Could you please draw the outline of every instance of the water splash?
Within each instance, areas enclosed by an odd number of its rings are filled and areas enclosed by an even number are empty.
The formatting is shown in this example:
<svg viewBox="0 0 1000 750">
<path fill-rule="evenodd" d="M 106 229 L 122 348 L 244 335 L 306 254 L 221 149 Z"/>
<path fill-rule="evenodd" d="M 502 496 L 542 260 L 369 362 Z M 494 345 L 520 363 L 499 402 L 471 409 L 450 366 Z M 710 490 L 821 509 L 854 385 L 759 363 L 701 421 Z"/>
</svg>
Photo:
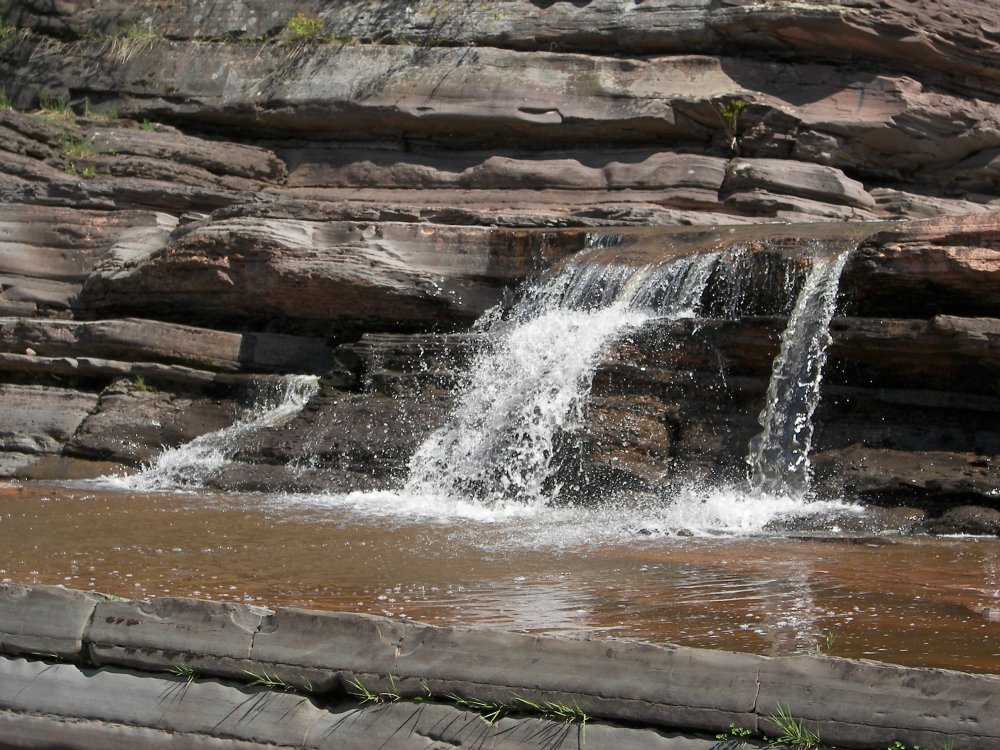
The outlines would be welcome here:
<svg viewBox="0 0 1000 750">
<path fill-rule="evenodd" d="M 317 376 L 285 376 L 282 382 L 264 387 L 256 403 L 245 416 L 226 428 L 202 435 L 183 445 L 164 450 L 155 462 L 137 474 L 119 479 L 115 482 L 133 490 L 145 491 L 201 488 L 214 475 L 230 463 L 240 447 L 240 440 L 262 428 L 280 425 L 299 412 L 319 390 Z"/>
<path fill-rule="evenodd" d="M 490 345 L 475 359 L 448 423 L 431 435 L 412 456 L 404 494 L 476 499 L 492 507 L 506 503 L 544 504 L 559 495 L 560 440 L 581 427 L 592 378 L 605 344 L 654 316 L 677 318 L 694 314 L 719 256 L 705 255 L 681 259 L 665 266 L 635 268 L 626 266 L 573 264 L 530 290 L 506 318 L 495 310 L 480 324 L 490 335 Z"/>
<path fill-rule="evenodd" d="M 829 327 L 835 308 L 840 276 L 850 253 L 845 252 L 833 257 L 815 257 L 782 336 L 780 352 L 773 365 L 764 408 L 758 417 L 762 430 L 751 442 L 747 459 L 751 489 L 756 495 L 786 495 L 803 498 L 808 492 L 811 479 L 809 456 L 813 433 L 812 416 L 819 402 L 822 373 L 830 340 Z"/>
</svg>

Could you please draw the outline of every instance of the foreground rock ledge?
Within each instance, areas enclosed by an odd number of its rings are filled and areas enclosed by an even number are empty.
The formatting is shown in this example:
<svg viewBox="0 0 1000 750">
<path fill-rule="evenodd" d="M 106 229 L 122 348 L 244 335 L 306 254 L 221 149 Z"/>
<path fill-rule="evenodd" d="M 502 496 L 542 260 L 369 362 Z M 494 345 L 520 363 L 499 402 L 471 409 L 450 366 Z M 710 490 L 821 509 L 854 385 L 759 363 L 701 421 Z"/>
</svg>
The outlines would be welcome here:
<svg viewBox="0 0 1000 750">
<path fill-rule="evenodd" d="M 818 730 L 825 744 L 847 748 L 883 748 L 895 741 L 932 748 L 951 742 L 956 749 L 994 747 L 1000 745 L 1000 677 L 817 656 L 770 657 L 616 640 L 589 641 L 430 626 L 366 615 L 259 607 L 179 598 L 128 600 L 65 588 L 2 584 L 0 594 L 0 748 L 159 747 L 179 740 L 192 748 L 333 747 L 445 748 L 464 745 L 515 748 L 593 747 L 686 749 L 732 747 L 712 738 L 732 724 L 775 737 L 779 732 L 768 719 L 780 705 Z M 513 704 L 520 698 L 577 707 L 588 715 L 586 725 L 537 716 L 513 716 L 489 725 L 468 708 L 471 701 Z M 385 696 L 384 701 L 363 700 L 362 691 Z"/>
</svg>

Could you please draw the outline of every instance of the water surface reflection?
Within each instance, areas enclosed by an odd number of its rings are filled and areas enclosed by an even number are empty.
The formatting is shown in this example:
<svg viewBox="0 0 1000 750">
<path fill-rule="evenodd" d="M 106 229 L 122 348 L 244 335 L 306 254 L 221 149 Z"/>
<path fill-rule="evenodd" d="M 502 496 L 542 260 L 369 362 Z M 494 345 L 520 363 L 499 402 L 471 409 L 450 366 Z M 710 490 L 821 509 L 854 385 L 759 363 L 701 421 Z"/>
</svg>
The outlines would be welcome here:
<svg viewBox="0 0 1000 750">
<path fill-rule="evenodd" d="M 649 536 L 627 526 L 608 532 L 613 516 L 591 518 L 592 525 L 558 537 L 554 529 L 572 523 L 574 508 L 547 518 L 439 519 L 361 513 L 350 503 L 310 503 L 267 495 L 159 494 L 31 483 L 0 486 L 0 580 L 63 585 L 132 597 L 174 595 L 373 613 L 428 622 L 596 637 L 623 637 L 772 654 L 812 652 L 832 641 L 832 654 L 982 672 L 1000 672 L 1000 539 L 705 537 Z"/>
</svg>

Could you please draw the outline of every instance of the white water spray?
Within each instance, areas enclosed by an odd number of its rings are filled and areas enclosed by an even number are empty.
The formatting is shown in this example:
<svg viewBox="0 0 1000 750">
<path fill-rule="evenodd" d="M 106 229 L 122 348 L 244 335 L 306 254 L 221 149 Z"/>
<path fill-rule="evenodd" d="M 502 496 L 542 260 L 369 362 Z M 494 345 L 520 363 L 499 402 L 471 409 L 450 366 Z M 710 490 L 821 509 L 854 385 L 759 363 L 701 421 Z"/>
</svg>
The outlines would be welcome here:
<svg viewBox="0 0 1000 750">
<path fill-rule="evenodd" d="M 718 256 L 705 255 L 677 260 L 669 265 L 643 268 L 575 264 L 529 291 L 507 319 L 500 319 L 498 312 L 486 317 L 483 324 L 492 335 L 491 343 L 473 363 L 448 423 L 430 436 L 412 457 L 404 493 L 455 500 L 473 498 L 493 507 L 512 500 L 522 504 L 543 504 L 558 495 L 559 440 L 580 428 L 593 375 L 605 344 L 653 316 L 678 318 L 694 314 Z"/>
<path fill-rule="evenodd" d="M 130 489 L 142 491 L 184 489 L 196 489 L 205 485 L 206 481 L 228 464 L 239 449 L 241 439 L 262 428 L 280 425 L 299 412 L 319 389 L 317 376 L 287 376 L 280 384 L 266 388 L 257 403 L 245 416 L 226 428 L 202 435 L 188 443 L 164 450 L 154 463 L 137 474 L 117 480 Z"/>
<path fill-rule="evenodd" d="M 758 495 L 785 495 L 802 498 L 808 493 L 811 479 L 809 456 L 813 432 L 812 416 L 819 402 L 822 373 L 830 340 L 829 327 L 835 308 L 840 276 L 849 254 L 845 252 L 835 257 L 815 257 L 782 336 L 780 353 L 774 362 L 765 405 L 759 417 L 762 430 L 750 443 L 748 459 L 751 490 Z"/>
</svg>

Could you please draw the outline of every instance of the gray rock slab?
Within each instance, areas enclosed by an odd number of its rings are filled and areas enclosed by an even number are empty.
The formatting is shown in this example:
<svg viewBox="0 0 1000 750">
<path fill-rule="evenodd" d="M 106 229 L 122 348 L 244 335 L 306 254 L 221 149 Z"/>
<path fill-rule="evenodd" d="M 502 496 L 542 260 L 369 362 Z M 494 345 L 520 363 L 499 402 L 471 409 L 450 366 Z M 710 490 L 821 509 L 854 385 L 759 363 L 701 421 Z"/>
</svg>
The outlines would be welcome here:
<svg viewBox="0 0 1000 750">
<path fill-rule="evenodd" d="M 40 386 L 0 384 L 0 408 L 4 415 L 0 428 L 0 450 L 24 453 L 57 453 L 97 405 L 97 394 Z"/>
<path fill-rule="evenodd" d="M 253 750 L 260 750 L 262 743 L 140 727 L 103 720 L 81 720 L 77 718 L 45 714 L 39 715 L 0 710 L 0 729 L 5 750 L 50 750 L 55 747 L 64 750 L 135 750 L 139 748 L 146 750 Z M 282 750 L 288 746 L 268 745 L 269 750 Z"/>
<path fill-rule="evenodd" d="M 0 658 L 0 733 L 5 747 L 116 748 L 123 747 L 158 747 L 236 750 L 252 747 L 417 750 L 476 747 L 512 750 L 542 748 L 617 748 L 621 750 L 708 750 L 719 744 L 713 740 L 643 729 L 618 727 L 600 723 L 572 724 L 535 717 L 510 717 L 489 725 L 477 714 L 447 704 L 400 702 L 359 707 L 356 703 L 325 705 L 301 695 L 199 679 L 189 682 L 179 677 L 138 674 L 116 669 L 82 669 L 78 666 Z"/>
<path fill-rule="evenodd" d="M 12 583 L 0 584 L 0 653 L 13 654 L 37 654 L 54 655 L 62 659 L 77 661 L 81 659 L 83 635 L 97 604 L 106 598 L 99 594 L 67 589 L 57 586 L 42 586 L 28 587 Z"/>
<path fill-rule="evenodd" d="M 261 628 L 255 639 L 249 656 L 258 661 L 317 668 L 383 674 L 394 674 L 397 667 L 396 657 L 409 626 L 402 622 L 372 615 L 345 613 L 338 614 L 295 608 L 280 608 Z"/>
<path fill-rule="evenodd" d="M 968 674 L 946 670 L 916 669 L 879 663 L 828 657 L 803 656 L 769 659 L 759 672 L 760 690 L 757 705 L 762 730 L 773 735 L 777 733 L 766 717 L 777 713 L 779 704 L 811 728 L 815 723 L 824 742 L 851 748 L 866 748 L 886 745 L 896 739 L 908 745 L 939 747 L 949 740 L 957 747 L 987 748 L 1000 746 L 1000 676 Z"/>
<path fill-rule="evenodd" d="M 90 658 L 95 664 L 111 664 L 153 671 L 164 671 L 177 664 L 185 664 L 217 674 L 245 678 L 243 661 L 249 657 L 254 636 L 261 623 L 271 616 L 270 610 L 261 607 L 179 598 L 158 598 L 145 601 L 120 600 L 101 602 L 94 613 L 93 622 L 86 635 L 86 644 Z"/>
<path fill-rule="evenodd" d="M 456 693 L 485 700 L 512 701 L 520 694 L 536 700 L 555 700 L 570 696 L 588 713 L 616 720 L 641 720 L 662 725 L 707 727 L 712 731 L 725 729 L 730 722 L 751 723 L 756 690 L 756 671 L 763 657 L 676 647 L 662 647 L 624 641 L 590 642 L 545 638 L 518 634 L 431 627 L 368 616 L 280 609 L 255 640 L 251 659 L 312 669 L 337 671 L 405 680 L 409 689 L 423 682 L 435 693 Z"/>
<path fill-rule="evenodd" d="M 205 735 L 300 747 L 302 739 L 324 712 L 308 699 L 298 695 L 205 680 L 189 683 L 185 678 L 138 674 L 116 669 L 84 669 L 76 666 L 15 659 L 0 659 L 0 707 L 12 711 L 38 713 L 142 727 L 163 731 Z"/>
</svg>

